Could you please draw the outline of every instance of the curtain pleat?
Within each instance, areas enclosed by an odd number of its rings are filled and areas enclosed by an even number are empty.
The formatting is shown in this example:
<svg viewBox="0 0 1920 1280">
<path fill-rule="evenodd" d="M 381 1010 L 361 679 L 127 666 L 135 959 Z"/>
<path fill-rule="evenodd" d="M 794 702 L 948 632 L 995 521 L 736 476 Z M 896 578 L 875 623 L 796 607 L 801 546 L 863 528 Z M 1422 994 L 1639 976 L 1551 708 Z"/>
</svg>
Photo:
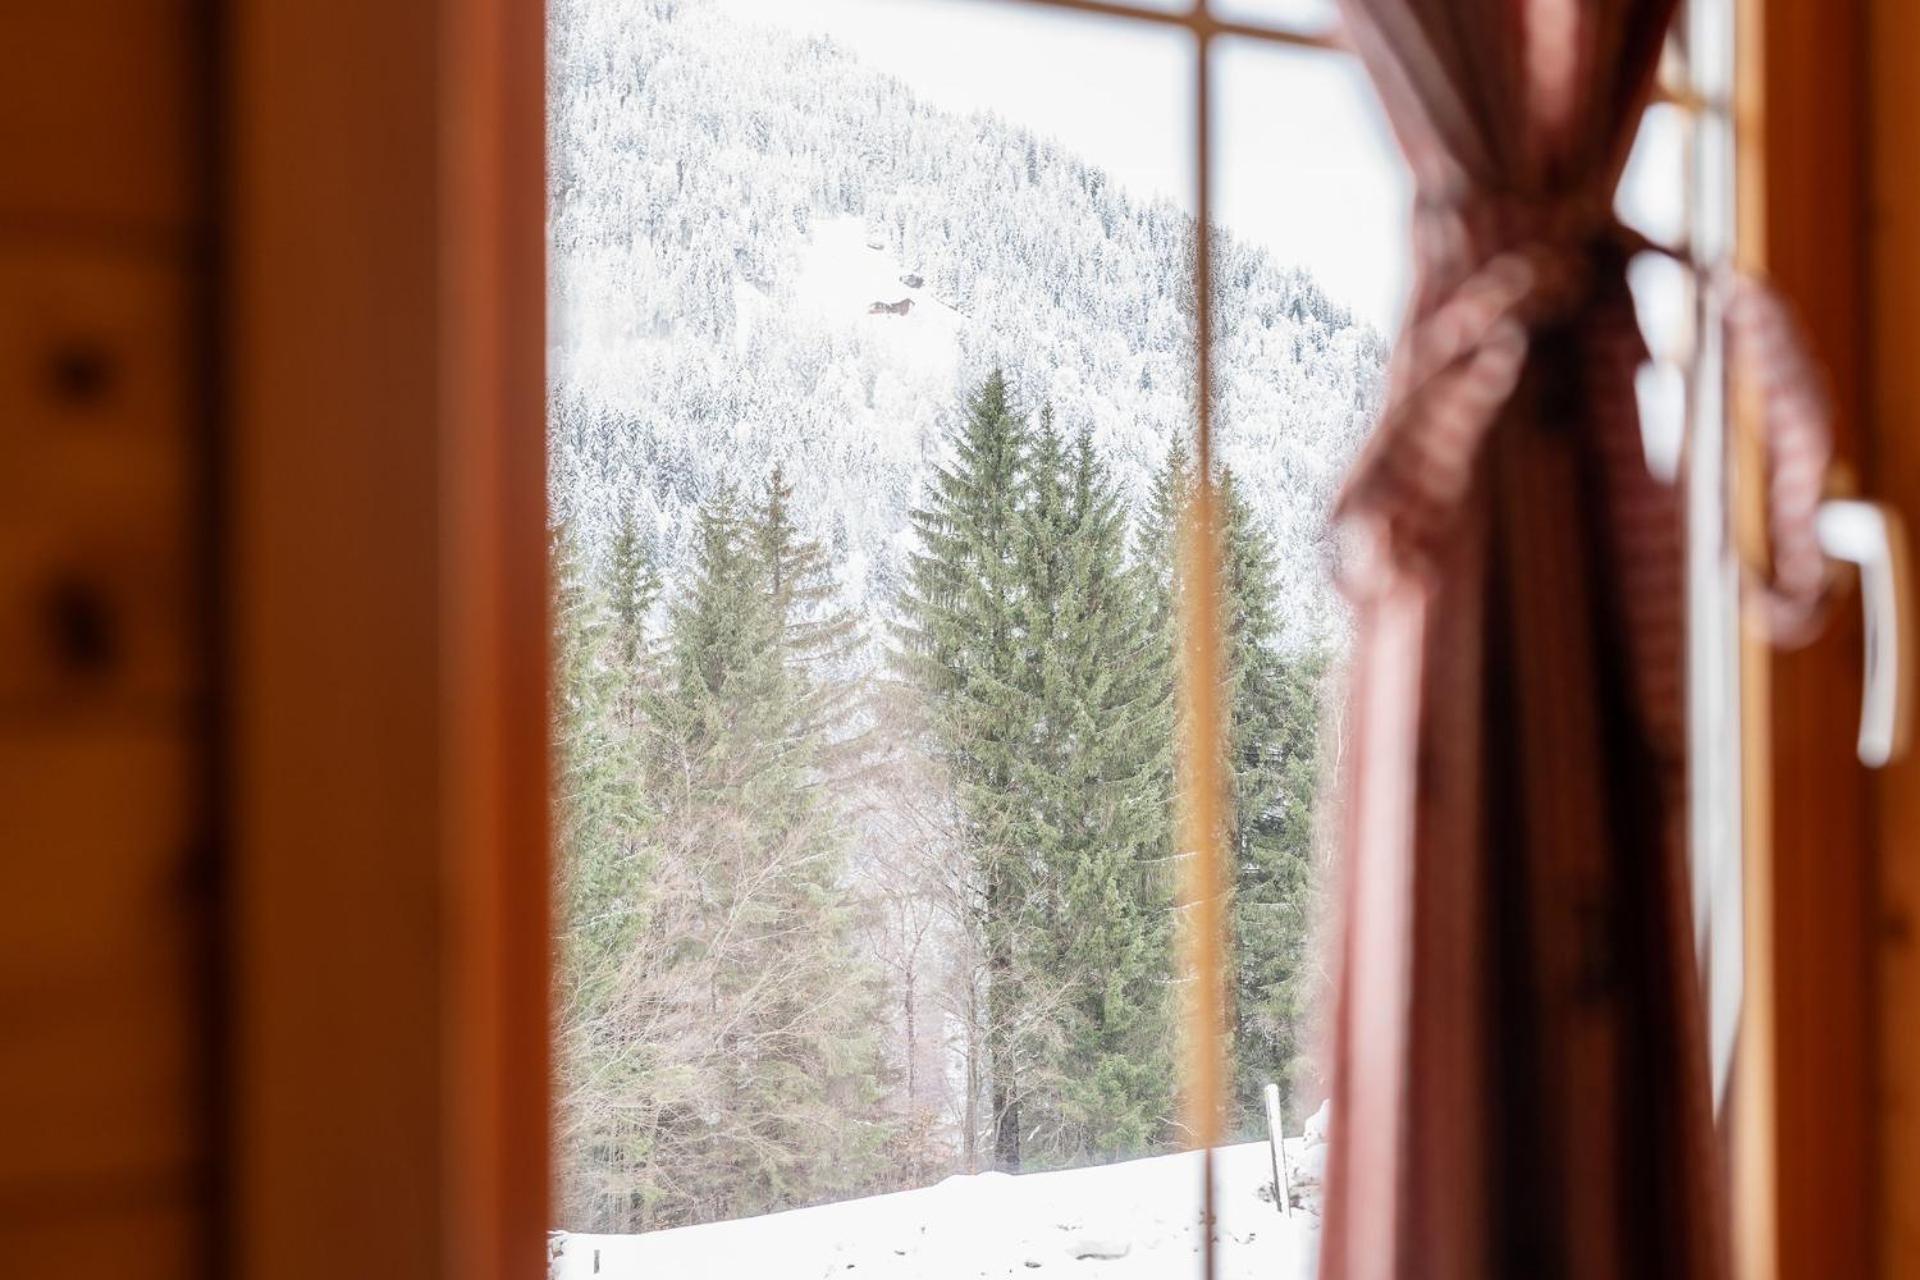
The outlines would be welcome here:
<svg viewBox="0 0 1920 1280">
<path fill-rule="evenodd" d="M 1632 379 L 1645 355 L 1625 284 L 1625 263 L 1642 244 L 1613 219 L 1612 195 L 1646 101 L 1674 0 L 1343 0 L 1349 32 L 1376 82 L 1416 179 L 1415 288 L 1382 419 L 1336 507 L 1350 554 L 1343 574 L 1358 624 L 1339 1003 L 1335 1019 L 1335 1109 L 1320 1266 L 1324 1280 L 1516 1277 L 1713 1279 L 1725 1274 L 1724 1232 L 1683 858 L 1682 540 L 1677 496 L 1645 467 Z"/>
</svg>

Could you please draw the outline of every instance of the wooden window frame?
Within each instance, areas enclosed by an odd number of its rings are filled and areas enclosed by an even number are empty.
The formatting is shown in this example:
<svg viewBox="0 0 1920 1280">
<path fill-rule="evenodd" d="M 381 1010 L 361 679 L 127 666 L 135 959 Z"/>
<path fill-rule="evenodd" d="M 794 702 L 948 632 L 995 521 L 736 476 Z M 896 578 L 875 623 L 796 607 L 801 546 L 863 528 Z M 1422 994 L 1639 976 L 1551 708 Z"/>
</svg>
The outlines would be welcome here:
<svg viewBox="0 0 1920 1280">
<path fill-rule="evenodd" d="M 547 600 L 545 554 L 544 7 L 535 0 L 444 0 L 439 5 L 353 6 L 326 0 L 234 0 L 224 8 L 223 451 L 225 826 L 229 875 L 226 1223 L 229 1271 L 280 1280 L 355 1274 L 529 1279 L 544 1274 L 548 1194 Z M 1857 622 L 1796 656 L 1748 655 L 1749 805 L 1756 907 L 1748 954 L 1767 980 L 1750 995 L 1736 1160 L 1743 1277 L 1866 1275 L 1876 1255 L 1887 1276 L 1915 1249 L 1920 1123 L 1900 1072 L 1920 1068 L 1920 1045 L 1893 1017 L 1920 985 L 1910 914 L 1920 900 L 1911 856 L 1874 863 L 1871 851 L 1920 836 L 1920 790 L 1902 769 L 1871 785 L 1850 762 L 1859 662 Z M 1902 154 L 1920 89 L 1903 64 L 1920 22 L 1893 0 L 1817 6 L 1742 0 L 1742 252 L 1794 297 L 1833 376 L 1848 454 L 1870 443 L 1877 491 L 1920 509 L 1920 370 L 1890 340 L 1920 325 L 1920 197 Z M 1326 47 L 1325 36 L 1253 31 L 1207 17 L 1188 13 L 1123 16 Z M 1089 0 L 1026 0 L 1115 17 L 1126 7 Z M 1897 1104 L 1875 1147 L 1879 1104 Z M 1857 427 L 1870 403 L 1879 431 Z"/>
<path fill-rule="evenodd" d="M 547 602 L 545 572 L 544 10 L 538 0 L 445 0 L 440 4 L 350 5 L 328 0 L 232 0 L 225 11 L 224 491 L 227 813 L 230 879 L 227 1213 L 228 1271 L 279 1280 L 342 1275 L 530 1280 L 545 1273 L 548 1183 Z"/>
<path fill-rule="evenodd" d="M 1911 529 L 1920 521 L 1920 366 L 1910 347 L 1920 328 L 1920 184 L 1911 161 L 1916 123 L 1920 121 L 1920 81 L 1913 63 L 1920 46 L 1920 9 L 1899 0 L 1868 0 L 1861 30 L 1863 93 L 1852 99 L 1854 110 L 1865 112 L 1863 250 L 1868 265 L 1864 317 L 1867 334 L 1864 444 L 1870 492 L 1906 515 Z M 1895 1280 L 1920 1270 L 1920 1017 L 1920 808 L 1920 759 L 1909 757 L 1871 779 L 1869 840 L 1874 851 L 1861 892 L 1871 899 L 1866 933 L 1872 954 L 1867 983 L 1871 1073 L 1863 1088 L 1871 1147 L 1861 1157 L 1873 1179 L 1866 1204 L 1877 1275 Z"/>
<path fill-rule="evenodd" d="M 1863 662 L 1858 605 L 1846 600 L 1822 640 L 1799 654 L 1758 656 L 1750 696 L 1772 731 L 1749 744 L 1772 757 L 1747 805 L 1770 828 L 1748 846 L 1761 899 L 1751 954 L 1768 968 L 1767 986 L 1749 999 L 1771 1020 L 1751 1047 L 1754 1095 L 1738 1136 L 1744 1280 L 1911 1275 L 1920 1260 L 1920 935 L 1920 761 L 1912 757 L 1870 774 L 1857 767 L 1850 750 Z M 1920 510 L 1920 367 L 1910 348 L 1920 328 L 1920 190 L 1910 158 L 1920 96 L 1912 62 L 1920 43 L 1920 13 L 1902 0 L 1849 0 L 1823 5 L 1745 0 L 1755 11 L 1742 96 L 1752 141 L 1740 209 L 1750 264 L 1765 269 L 1797 303 L 1829 378 L 1839 417 L 1839 457 L 1859 479 L 1862 495 L 1889 503 L 1911 521 Z"/>
</svg>

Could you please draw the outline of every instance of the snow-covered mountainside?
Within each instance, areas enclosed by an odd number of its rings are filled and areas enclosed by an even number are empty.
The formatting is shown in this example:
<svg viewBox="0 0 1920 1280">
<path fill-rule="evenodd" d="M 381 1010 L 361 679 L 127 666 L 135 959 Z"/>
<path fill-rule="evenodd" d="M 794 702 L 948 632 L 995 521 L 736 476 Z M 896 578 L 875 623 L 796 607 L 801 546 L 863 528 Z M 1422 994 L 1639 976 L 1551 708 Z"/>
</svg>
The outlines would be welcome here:
<svg viewBox="0 0 1920 1280">
<path fill-rule="evenodd" d="M 861 1280 L 973 1280 L 980 1277 L 1030 1276 L 1037 1280 L 1157 1280 L 1198 1274 L 1200 1173 L 1197 1153 L 1190 1152 L 1079 1169 L 1017 1176 L 995 1173 L 951 1177 L 931 1187 L 758 1217 L 627 1236 L 557 1234 L 550 1243 L 555 1280 L 644 1280 L 670 1276 L 677 1280 L 784 1280 L 830 1276 Z M 1284 1215 L 1272 1198 L 1271 1154 L 1265 1141 L 1235 1145 L 1215 1152 L 1217 1260 L 1224 1280 L 1290 1280 L 1308 1275 L 1319 1232 L 1318 1181 L 1325 1154 L 1324 1129 L 1286 1143 L 1295 1203 Z"/>
<path fill-rule="evenodd" d="M 1028 409 L 1050 402 L 1063 428 L 1090 426 L 1124 486 L 1137 497 L 1176 436 L 1191 429 L 1191 218 L 1166 202 L 1143 203 L 1055 144 L 997 117 L 944 113 L 835 45 L 737 22 L 700 0 L 555 0 L 550 75 L 555 509 L 595 546 L 624 501 L 634 503 L 672 566 L 684 551 L 691 507 L 723 482 L 755 486 L 776 461 L 799 486 L 796 506 L 840 561 L 850 602 L 874 614 L 892 597 L 904 557 L 908 511 L 964 392 L 999 365 Z M 1223 235 L 1218 252 L 1221 338 L 1218 409 L 1225 454 L 1281 548 L 1288 646 L 1320 642 L 1338 629 L 1322 570 L 1321 521 L 1332 487 L 1376 407 L 1384 347 L 1378 334 L 1329 301 L 1310 279 Z"/>
</svg>

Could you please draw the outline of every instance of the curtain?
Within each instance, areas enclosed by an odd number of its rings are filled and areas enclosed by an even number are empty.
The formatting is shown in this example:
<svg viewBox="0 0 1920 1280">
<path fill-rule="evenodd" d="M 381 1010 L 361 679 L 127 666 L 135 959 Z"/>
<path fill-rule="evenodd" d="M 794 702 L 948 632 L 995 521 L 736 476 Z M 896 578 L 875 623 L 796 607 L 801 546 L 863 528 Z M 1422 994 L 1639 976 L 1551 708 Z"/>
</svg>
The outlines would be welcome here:
<svg viewBox="0 0 1920 1280">
<path fill-rule="evenodd" d="M 1675 0 L 1342 0 L 1347 30 L 1378 88 L 1415 177 L 1415 287 L 1382 418 L 1337 501 L 1343 580 L 1357 621 L 1344 839 L 1345 876 L 1331 1081 L 1335 1107 L 1322 1239 L 1322 1280 L 1428 1277 L 1710 1278 L 1726 1275 L 1724 1216 L 1684 860 L 1683 556 L 1678 492 L 1647 471 L 1633 381 L 1645 356 L 1624 277 L 1629 258 L 1649 246 L 1614 220 L 1613 194 L 1647 100 Z M 1817 595 L 1825 569 L 1807 534 L 1825 465 L 1824 422 L 1800 360 L 1788 395 L 1769 384 L 1769 424 L 1812 456 L 1787 479 L 1795 530 L 1776 566 L 1795 577 L 1777 597 L 1803 604 Z M 1791 345 L 1782 309 L 1761 294 L 1734 308 L 1749 347 Z"/>
</svg>

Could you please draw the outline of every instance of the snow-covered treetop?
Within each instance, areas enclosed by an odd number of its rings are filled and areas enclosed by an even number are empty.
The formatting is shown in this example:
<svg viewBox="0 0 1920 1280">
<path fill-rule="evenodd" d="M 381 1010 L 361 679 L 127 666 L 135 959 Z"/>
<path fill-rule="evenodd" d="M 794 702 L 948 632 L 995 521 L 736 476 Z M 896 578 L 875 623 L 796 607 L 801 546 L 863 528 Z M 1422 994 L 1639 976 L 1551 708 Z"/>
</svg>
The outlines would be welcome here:
<svg viewBox="0 0 1920 1280">
<path fill-rule="evenodd" d="M 797 484 L 796 507 L 843 564 L 847 602 L 873 615 L 894 595 L 920 477 L 969 385 L 1001 366 L 1022 405 L 1051 404 L 1064 431 L 1089 426 L 1129 495 L 1139 498 L 1173 438 L 1192 429 L 1192 219 L 1167 201 L 1141 201 L 1053 142 L 996 116 L 939 111 L 834 43 L 736 22 L 701 0 L 554 0 L 550 54 L 553 504 L 589 548 L 603 546 L 617 512 L 630 505 L 651 525 L 671 571 L 684 551 L 691 507 L 723 479 L 754 484 L 777 462 Z M 1217 420 L 1224 456 L 1279 546 L 1289 648 L 1328 642 L 1343 629 L 1324 574 L 1324 507 L 1377 408 L 1385 346 L 1377 332 L 1331 302 L 1305 273 L 1284 268 L 1217 229 Z M 905 315 L 872 305 L 913 300 Z"/>
</svg>

